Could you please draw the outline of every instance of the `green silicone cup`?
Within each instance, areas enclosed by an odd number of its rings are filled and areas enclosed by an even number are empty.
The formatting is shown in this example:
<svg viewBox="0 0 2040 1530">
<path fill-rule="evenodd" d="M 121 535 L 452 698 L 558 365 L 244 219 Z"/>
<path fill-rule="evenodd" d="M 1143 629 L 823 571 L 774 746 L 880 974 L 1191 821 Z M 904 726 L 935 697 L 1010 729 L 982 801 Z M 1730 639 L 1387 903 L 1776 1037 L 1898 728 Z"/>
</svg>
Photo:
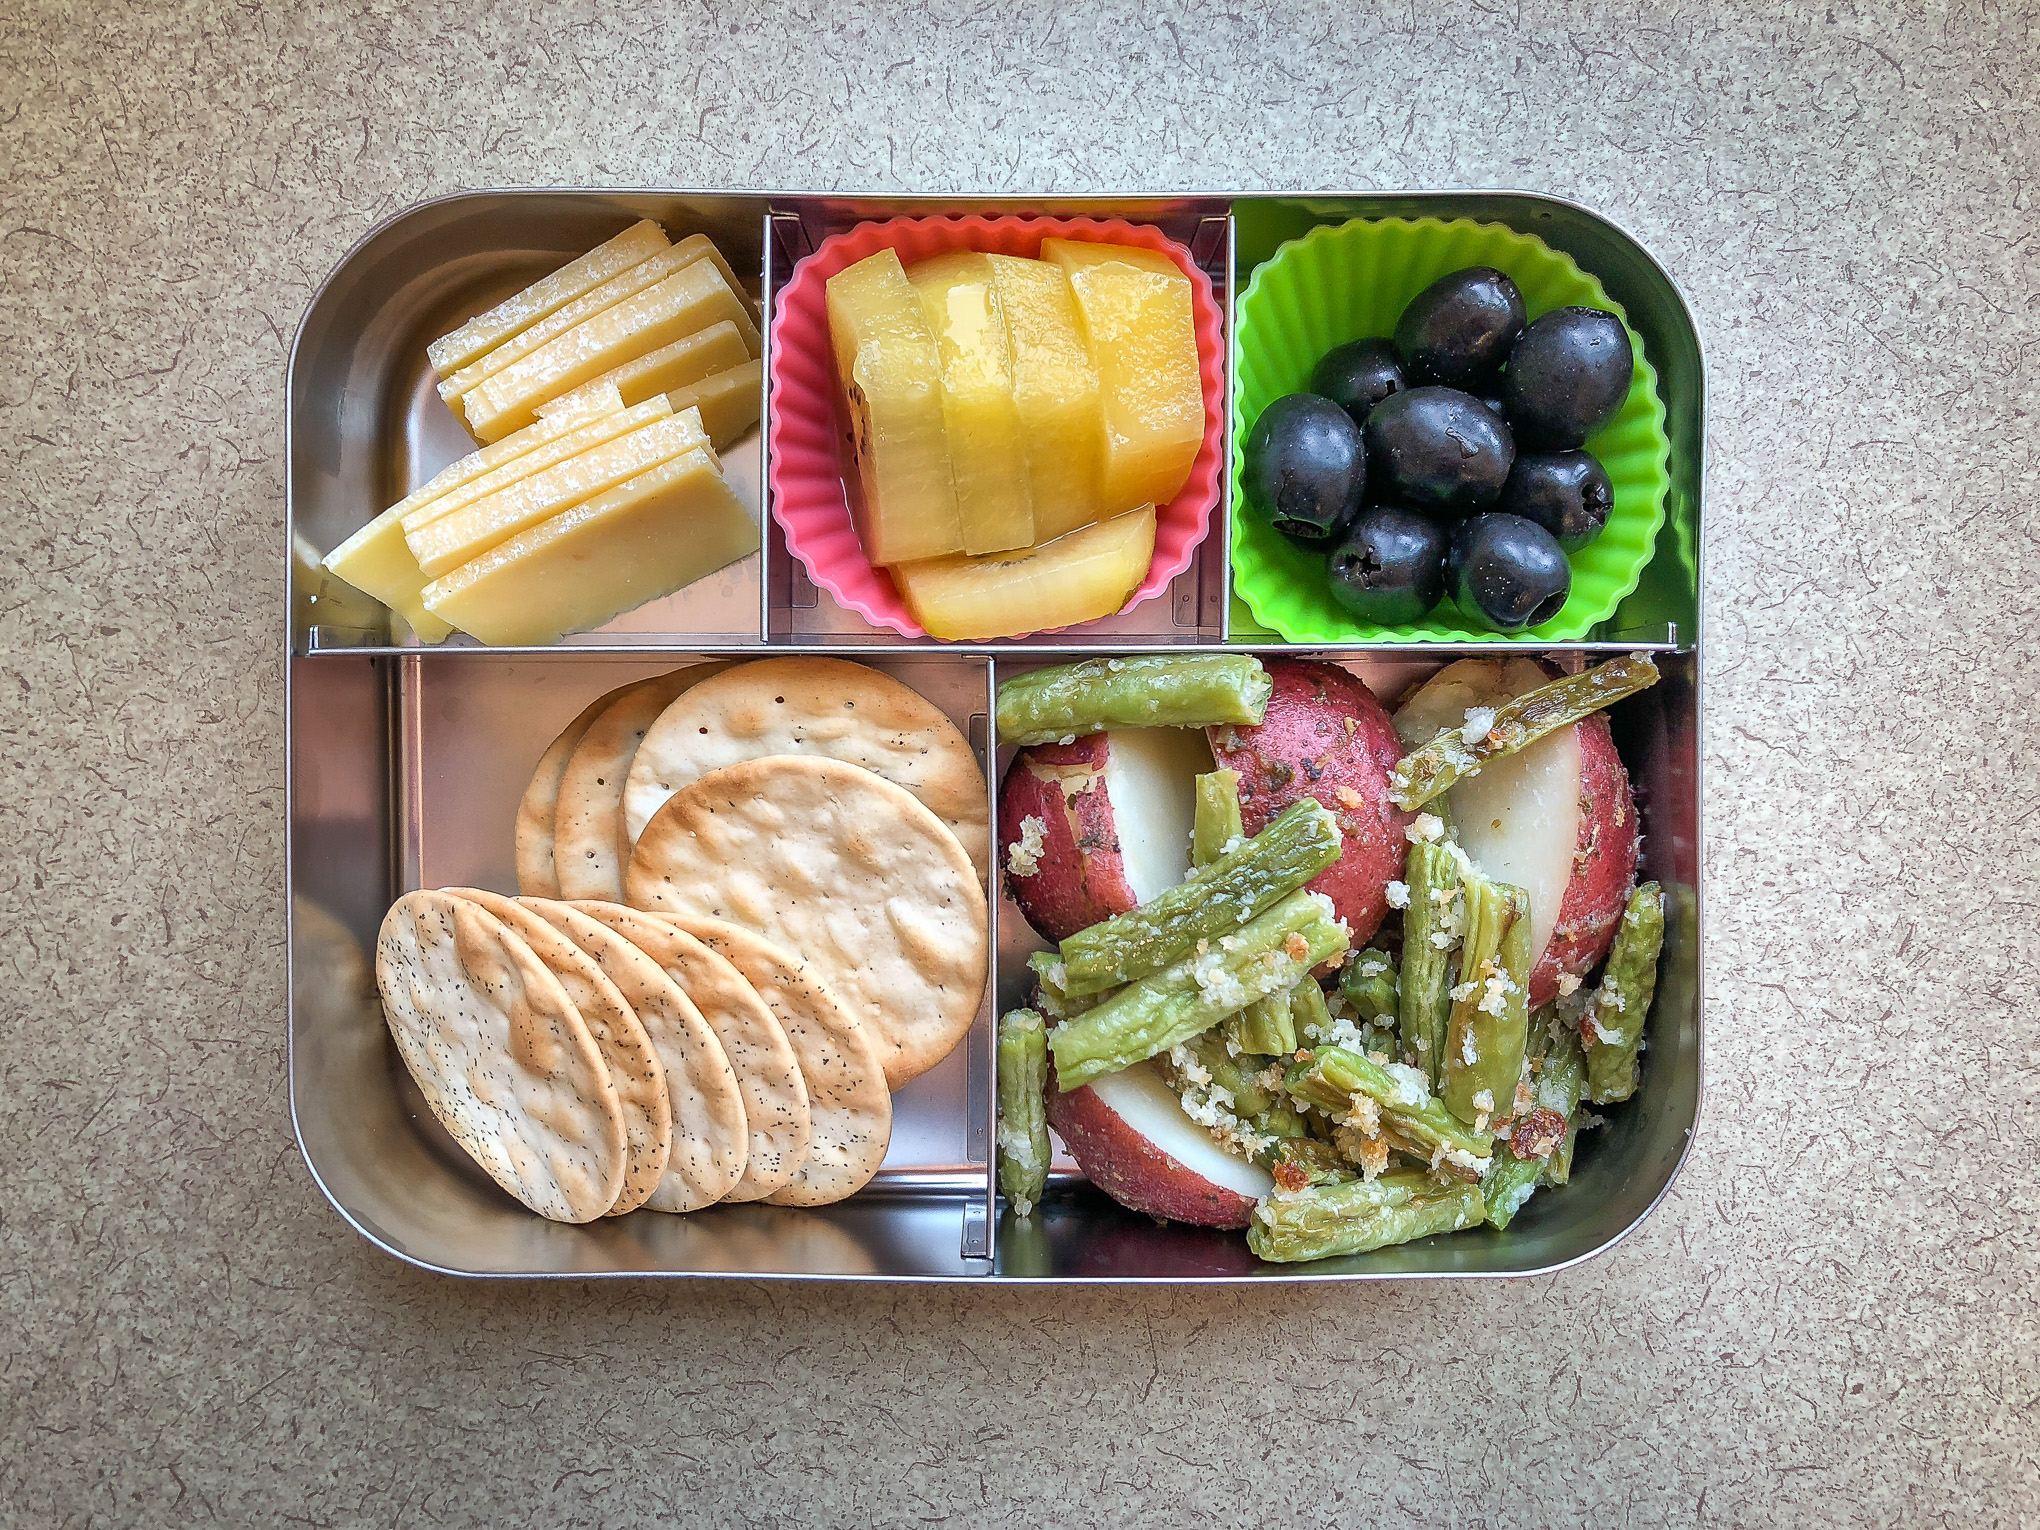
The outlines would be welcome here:
<svg viewBox="0 0 2040 1530">
<path fill-rule="evenodd" d="M 1566 641 L 1584 638 L 1635 589 L 1663 524 L 1669 479 L 1665 413 L 1641 339 L 1595 277 L 1536 238 L 1499 225 L 1423 218 L 1364 220 L 1321 226 L 1285 245 L 1257 269 L 1235 308 L 1232 561 L 1234 589 L 1258 624 L 1292 643 Z M 1246 505 L 1242 489 L 1244 441 L 1263 408 L 1281 395 L 1307 390 L 1315 361 L 1336 345 L 1358 338 L 1389 338 L 1406 303 L 1442 275 L 1473 265 L 1492 266 L 1514 279 L 1532 319 L 1561 306 L 1586 306 L 1613 312 L 1629 330 L 1636 361 L 1632 388 L 1615 420 L 1586 444 L 1610 475 L 1615 503 L 1606 527 L 1590 545 L 1570 555 L 1573 588 L 1559 615 L 1541 626 L 1515 633 L 1495 633 L 1468 621 L 1448 598 L 1421 624 L 1385 628 L 1357 622 L 1331 599 L 1323 554 L 1294 545 Z"/>
</svg>

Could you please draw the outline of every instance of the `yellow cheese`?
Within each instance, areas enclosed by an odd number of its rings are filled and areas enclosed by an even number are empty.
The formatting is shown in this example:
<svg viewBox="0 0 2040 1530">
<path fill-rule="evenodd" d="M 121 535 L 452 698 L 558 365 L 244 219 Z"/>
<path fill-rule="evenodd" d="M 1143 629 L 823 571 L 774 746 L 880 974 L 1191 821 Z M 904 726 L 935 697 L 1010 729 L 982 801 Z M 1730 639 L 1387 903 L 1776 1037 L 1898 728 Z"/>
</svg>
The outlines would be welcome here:
<svg viewBox="0 0 2040 1530">
<path fill-rule="evenodd" d="M 753 360 L 709 376 L 697 383 L 670 392 L 665 396 L 675 415 L 691 408 L 698 410 L 710 440 L 719 451 L 756 424 L 761 414 L 762 362 Z"/>
<path fill-rule="evenodd" d="M 436 509 L 464 489 L 484 478 L 519 477 L 535 469 L 534 460 L 549 446 L 582 430 L 587 423 L 622 412 L 621 399 L 613 388 L 585 394 L 576 410 L 566 411 L 460 459 L 402 501 L 381 513 L 325 557 L 324 566 L 339 579 L 374 598 L 404 617 L 424 641 L 438 642 L 449 630 L 421 605 L 421 592 L 426 580 L 404 538 L 404 520 L 430 507 Z"/>
<path fill-rule="evenodd" d="M 1050 262 L 990 254 L 988 261 L 1011 343 L 1014 399 L 1024 440 L 1036 542 L 1048 541 L 1099 518 L 1098 481 L 1102 443 L 1102 419 L 1099 378 L 1081 336 L 1072 291 L 1060 267 Z"/>
<path fill-rule="evenodd" d="M 401 518 L 406 537 L 441 517 L 546 469 L 571 460 L 605 443 L 675 412 L 663 396 L 633 407 L 583 420 L 578 426 L 558 438 L 407 513 Z"/>
<path fill-rule="evenodd" d="M 540 418 L 549 419 L 561 413 L 587 409 L 591 390 L 615 389 L 624 404 L 634 404 L 655 395 L 682 388 L 747 361 L 754 355 L 736 324 L 724 320 L 632 361 L 565 395 L 537 407 Z"/>
<path fill-rule="evenodd" d="M 670 459 L 650 471 L 524 531 L 428 585 L 424 599 L 436 615 L 492 646 L 551 643 L 567 633 L 598 627 L 622 613 L 670 593 L 759 549 L 759 528 L 721 476 L 709 451 L 697 448 Z"/>
<path fill-rule="evenodd" d="M 922 306 L 894 251 L 887 247 L 828 278 L 825 288 L 833 354 L 861 490 L 852 497 L 853 522 L 867 558 L 885 565 L 962 551 L 963 542 L 943 416 L 941 362 Z"/>
<path fill-rule="evenodd" d="M 519 532 L 635 476 L 666 459 L 707 443 L 698 416 L 667 417 L 527 478 L 406 533 L 411 552 L 426 575 L 433 579 L 472 559 Z"/>
<path fill-rule="evenodd" d="M 429 345 L 427 354 L 436 372 L 442 377 L 472 361 L 588 291 L 656 254 L 669 243 L 659 224 L 645 219 Z"/>
<path fill-rule="evenodd" d="M 1203 440 L 1204 409 L 1189 278 L 1175 262 L 1159 252 L 1126 246 L 1046 239 L 1041 254 L 1062 266 L 1071 283 L 1087 347 L 1100 378 L 1104 435 L 1100 490 L 1104 514 L 1142 503 L 1167 504 L 1181 490 Z"/>
<path fill-rule="evenodd" d="M 477 386 L 463 401 L 470 427 L 482 440 L 493 440 L 532 421 L 537 406 L 611 370 L 720 321 L 748 323 L 736 294 L 713 263 L 704 259 L 572 329 Z"/>
<path fill-rule="evenodd" d="M 584 294 L 511 339 L 439 382 L 437 391 L 456 412 L 464 412 L 464 396 L 483 382 L 577 326 L 714 253 L 712 245 L 702 236 L 691 236 Z"/>
<path fill-rule="evenodd" d="M 987 259 L 978 252 L 962 250 L 918 262 L 906 273 L 922 302 L 941 362 L 944 416 L 965 552 L 980 554 L 1028 546 L 1036 541 L 1019 415 L 1014 398 L 1010 344 Z"/>
</svg>

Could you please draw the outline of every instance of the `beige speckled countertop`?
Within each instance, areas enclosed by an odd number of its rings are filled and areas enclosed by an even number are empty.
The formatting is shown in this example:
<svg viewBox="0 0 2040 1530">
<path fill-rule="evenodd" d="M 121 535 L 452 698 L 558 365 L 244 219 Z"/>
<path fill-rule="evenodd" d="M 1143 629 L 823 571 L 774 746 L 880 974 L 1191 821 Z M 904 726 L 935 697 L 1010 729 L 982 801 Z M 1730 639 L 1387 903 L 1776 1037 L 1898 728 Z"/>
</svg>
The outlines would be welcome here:
<svg viewBox="0 0 2040 1530">
<path fill-rule="evenodd" d="M 2040 944 L 2040 777 L 2029 737 L 2040 680 L 2040 421 L 2040 35 L 2022 6 L 1526 5 L 943 6 L 859 15 L 831 6 L 573 5 L 541 27 L 514 7 L 13 4 L 0 11 L 0 965 L 0 1523 L 21 1524 L 913 1523 L 2014 1526 L 2040 1518 L 2036 989 Z M 1512 185 L 1576 196 L 1636 231 L 1690 293 L 1709 345 L 1709 1105 L 1697 1147 L 1670 1200 L 1616 1252 L 1552 1280 L 1310 1292 L 466 1286 L 401 1268 L 349 1232 L 317 1192 L 293 1143 L 285 1098 L 280 573 L 284 351 L 313 285 L 372 222 L 453 187 L 531 182 L 852 186 L 897 190 Z"/>
</svg>

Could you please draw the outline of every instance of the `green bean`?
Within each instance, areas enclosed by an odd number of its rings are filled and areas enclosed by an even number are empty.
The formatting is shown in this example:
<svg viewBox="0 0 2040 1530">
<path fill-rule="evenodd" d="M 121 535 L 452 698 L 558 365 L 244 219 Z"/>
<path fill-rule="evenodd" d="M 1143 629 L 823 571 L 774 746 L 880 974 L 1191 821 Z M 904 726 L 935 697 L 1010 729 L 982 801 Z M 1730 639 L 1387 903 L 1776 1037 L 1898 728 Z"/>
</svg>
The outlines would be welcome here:
<svg viewBox="0 0 2040 1530">
<path fill-rule="evenodd" d="M 1340 972 L 1340 989 L 1362 1020 L 1370 1023 L 1385 1018 L 1393 1022 L 1397 1014 L 1399 974 L 1394 960 L 1385 952 L 1371 947 L 1358 952 Z"/>
<path fill-rule="evenodd" d="M 1468 875 L 1463 884 L 1469 912 L 1456 991 L 1444 1052 L 1440 1094 L 1456 1116 L 1470 1123 L 1483 1117 L 1499 1120 L 1510 1117 L 1527 1041 L 1527 992 L 1532 960 L 1527 892 Z"/>
<path fill-rule="evenodd" d="M 1189 954 L 1201 942 L 1217 942 L 1302 886 L 1339 858 L 1343 839 L 1335 817 L 1313 799 L 1304 798 L 1287 808 L 1256 836 L 1194 872 L 1188 879 L 1137 908 L 1092 925 L 1061 942 L 1060 950 L 1067 973 L 1065 989 L 1074 996 L 1094 993 L 1148 975 Z"/>
<path fill-rule="evenodd" d="M 1357 1094 L 1372 1102 L 1379 1119 L 1379 1133 L 1393 1147 L 1430 1160 L 1433 1167 L 1461 1178 L 1477 1178 L 1490 1167 L 1493 1139 L 1489 1131 L 1473 1129 L 1455 1118 L 1440 1099 L 1424 1091 L 1414 1069 L 1395 1072 L 1348 1048 L 1322 1047 L 1287 1069 L 1285 1089 L 1296 1100 L 1333 1116 L 1352 1114 Z"/>
<path fill-rule="evenodd" d="M 997 702 L 998 742 L 1025 746 L 1122 727 L 1259 725 L 1273 687 L 1261 662 L 1248 654 L 1187 654 L 1114 657 L 1038 669 L 1001 682 Z"/>
<path fill-rule="evenodd" d="M 1233 842 L 1244 838 L 1244 828 L 1237 790 L 1239 777 L 1236 771 L 1222 769 L 1196 776 L 1192 847 L 1192 867 L 1201 867 L 1219 858 Z"/>
<path fill-rule="evenodd" d="M 1105 994 L 1081 996 L 1068 994 L 1060 957 L 1056 951 L 1033 952 L 1028 958 L 1028 966 L 1034 977 L 1038 1005 L 1051 1018 L 1058 1021 L 1066 1021 L 1093 1008 L 1105 998 Z"/>
<path fill-rule="evenodd" d="M 1290 996 L 1284 992 L 1257 999 L 1226 1021 L 1226 1030 L 1244 1052 L 1271 1056 L 1286 1055 L 1297 1050 L 1297 1033 L 1293 1023 Z"/>
<path fill-rule="evenodd" d="M 1484 1187 L 1490 1225 L 1503 1230 L 1539 1185 L 1563 1185 L 1569 1177 L 1573 1143 L 1577 1134 L 1580 1101 L 1586 1077 L 1585 1060 L 1572 1028 L 1550 1022 L 1551 1009 L 1545 1008 L 1530 1030 L 1530 1049 L 1536 1064 L 1532 1079 L 1533 1108 L 1514 1121 L 1506 1150 L 1498 1149 Z"/>
<path fill-rule="evenodd" d="M 1423 807 L 1493 760 L 1512 755 L 1557 729 L 1568 726 L 1654 684 L 1660 675 L 1647 654 L 1622 655 L 1577 675 L 1565 675 L 1522 694 L 1496 708 L 1488 728 L 1478 740 L 1468 742 L 1464 728 L 1450 729 L 1401 758 L 1390 774 L 1390 796 L 1397 807 L 1407 811 Z"/>
<path fill-rule="evenodd" d="M 1473 1183 L 1445 1189 L 1419 1171 L 1402 1171 L 1372 1180 L 1321 1184 L 1293 1194 L 1275 1194 L 1258 1204 L 1248 1231 L 1249 1247 L 1257 1257 L 1272 1262 L 1291 1262 L 1355 1254 L 1478 1225 L 1486 1215 L 1480 1186 Z"/>
<path fill-rule="evenodd" d="M 1445 915 L 1445 906 L 1433 893 L 1458 891 L 1458 866 L 1450 851 L 1438 844 L 1415 844 L 1409 851 L 1407 866 L 1408 905 L 1404 917 L 1403 959 L 1399 976 L 1398 1025 L 1405 1059 L 1424 1074 L 1435 1091 L 1440 1079 L 1450 1005 L 1448 974 L 1453 940 Z"/>
<path fill-rule="evenodd" d="M 1345 932 L 1332 916 L 1328 899 L 1298 890 L 1210 948 L 1128 985 L 1095 1007 L 1060 1026 L 1049 1038 L 1060 1088 L 1070 1091 L 1104 1074 L 1119 1071 L 1214 1026 L 1255 999 L 1286 991 L 1318 964 L 1347 949 Z"/>
<path fill-rule="evenodd" d="M 1664 900 L 1660 885 L 1647 881 L 1631 893 L 1581 1031 L 1587 1062 L 1587 1098 L 1596 1105 L 1629 1100 L 1638 1084 L 1637 1056 L 1656 986 L 1658 962 L 1664 939 Z"/>
<path fill-rule="evenodd" d="M 998 1110 L 997 1165 L 999 1183 L 1016 1218 L 1028 1218 L 1044 1191 L 1051 1157 L 1044 1101 L 1046 1078 L 1046 1024 L 1041 1014 L 1022 1008 L 1002 1016 L 997 1029 Z"/>
<path fill-rule="evenodd" d="M 1305 1138 L 1288 1138 L 1278 1143 L 1264 1157 L 1264 1163 L 1282 1190 L 1294 1192 L 1313 1185 L 1346 1181 L 1359 1177 L 1332 1145 Z"/>
</svg>

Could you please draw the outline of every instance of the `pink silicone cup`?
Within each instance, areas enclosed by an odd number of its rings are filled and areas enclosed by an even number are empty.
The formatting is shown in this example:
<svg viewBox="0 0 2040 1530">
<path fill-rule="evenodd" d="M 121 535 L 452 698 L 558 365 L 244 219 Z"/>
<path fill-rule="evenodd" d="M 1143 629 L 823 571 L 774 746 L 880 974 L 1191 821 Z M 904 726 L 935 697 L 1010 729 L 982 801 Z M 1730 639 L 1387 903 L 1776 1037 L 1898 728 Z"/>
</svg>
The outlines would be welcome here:
<svg viewBox="0 0 2040 1530">
<path fill-rule="evenodd" d="M 1061 237 L 1142 247 L 1166 253 L 1189 276 L 1205 410 L 1205 435 L 1181 493 L 1158 512 L 1155 551 L 1146 577 L 1122 611 L 1154 598 L 1189 564 L 1217 506 L 1223 441 L 1222 317 L 1210 283 L 1185 250 L 1153 226 L 1101 219 L 969 215 L 872 221 L 827 239 L 797 265 L 773 304 L 768 486 L 771 509 L 791 551 L 814 581 L 846 608 L 911 638 L 925 637 L 885 571 L 869 563 L 854 531 L 839 446 L 842 433 L 825 303 L 826 279 L 883 248 L 893 247 L 905 264 L 958 248 L 1037 258 L 1043 238 Z"/>
</svg>

